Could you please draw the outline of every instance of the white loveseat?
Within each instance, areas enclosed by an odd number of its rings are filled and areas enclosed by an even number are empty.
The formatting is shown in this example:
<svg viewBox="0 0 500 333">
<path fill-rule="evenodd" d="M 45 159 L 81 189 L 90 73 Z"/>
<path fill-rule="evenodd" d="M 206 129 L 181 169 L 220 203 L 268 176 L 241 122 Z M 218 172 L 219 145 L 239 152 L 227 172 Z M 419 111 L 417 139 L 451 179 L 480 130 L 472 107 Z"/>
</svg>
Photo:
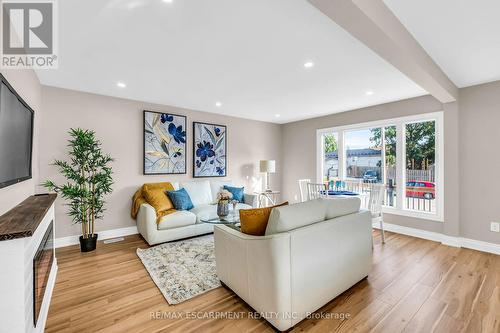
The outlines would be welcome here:
<svg viewBox="0 0 500 333">
<path fill-rule="evenodd" d="M 360 198 L 339 198 L 337 199 L 320 199 L 272 209 L 265 236 L 250 236 L 223 225 L 217 225 L 214 230 L 217 273 L 220 280 L 254 309 L 266 318 L 273 326 L 282 331 L 290 328 L 368 275 L 372 261 L 372 229 L 370 211 L 360 211 Z"/>
<path fill-rule="evenodd" d="M 140 206 L 137 218 L 137 223 L 138 231 L 150 245 L 166 242 L 213 232 L 213 225 L 208 223 L 201 223 L 202 218 L 217 218 L 217 207 L 216 200 L 217 194 L 224 185 L 234 186 L 231 181 L 211 180 L 201 180 L 203 181 L 172 182 L 174 189 L 185 188 L 189 195 L 193 203 L 194 208 L 188 211 L 178 211 L 164 216 L 157 224 L 157 218 L 155 209 L 150 205 L 145 203 Z M 239 203 L 236 208 L 237 210 L 255 207 L 257 203 L 257 196 L 245 193 L 244 198 L 244 203 Z M 229 209 L 232 210 L 232 204 Z"/>
</svg>

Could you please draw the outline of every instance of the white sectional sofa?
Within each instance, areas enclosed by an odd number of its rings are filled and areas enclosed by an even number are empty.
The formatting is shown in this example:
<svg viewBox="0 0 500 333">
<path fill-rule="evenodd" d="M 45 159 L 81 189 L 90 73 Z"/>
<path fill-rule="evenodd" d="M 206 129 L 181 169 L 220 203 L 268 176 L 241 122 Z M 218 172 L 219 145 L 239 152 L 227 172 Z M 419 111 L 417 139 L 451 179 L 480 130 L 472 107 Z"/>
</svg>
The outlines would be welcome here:
<svg viewBox="0 0 500 333">
<path fill-rule="evenodd" d="M 141 204 L 137 217 L 137 223 L 138 231 L 150 245 L 156 244 L 213 232 L 213 225 L 201 222 L 200 218 L 213 218 L 217 217 L 217 207 L 216 200 L 217 194 L 224 185 L 234 186 L 231 181 L 211 180 L 200 180 L 202 181 L 172 182 L 174 189 L 185 188 L 189 195 L 193 203 L 194 208 L 188 211 L 180 211 L 164 216 L 157 224 L 157 218 L 155 209 L 147 203 Z M 257 203 L 257 196 L 245 193 L 244 198 L 244 203 L 238 203 L 236 210 L 256 207 Z M 232 210 L 232 204 L 229 209 Z"/>
<path fill-rule="evenodd" d="M 265 236 L 250 236 L 223 225 L 217 225 L 214 230 L 217 273 L 219 279 L 279 330 L 283 331 L 290 328 L 368 275 L 372 262 L 372 234 L 371 215 L 369 211 L 360 211 L 360 198 L 339 198 L 335 199 L 320 199 L 272 209 Z"/>
</svg>

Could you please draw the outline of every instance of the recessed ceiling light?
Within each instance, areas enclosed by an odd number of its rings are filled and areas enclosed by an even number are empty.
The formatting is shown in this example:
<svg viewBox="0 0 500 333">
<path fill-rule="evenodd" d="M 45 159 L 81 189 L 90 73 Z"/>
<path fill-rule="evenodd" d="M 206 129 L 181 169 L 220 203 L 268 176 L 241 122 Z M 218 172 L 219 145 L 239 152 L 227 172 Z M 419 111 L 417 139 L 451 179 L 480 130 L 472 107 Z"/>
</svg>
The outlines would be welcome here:
<svg viewBox="0 0 500 333">
<path fill-rule="evenodd" d="M 275 117 L 278 118 L 280 117 L 280 114 L 275 114 Z"/>
<path fill-rule="evenodd" d="M 367 90 L 365 94 L 368 96 L 370 96 L 374 94 L 374 92 L 370 90 L 368 92 Z"/>
<path fill-rule="evenodd" d="M 174 1 L 172 0 L 161 0 L 165 3 L 171 3 Z"/>
<path fill-rule="evenodd" d="M 304 64 L 305 69 L 306 68 L 310 68 L 314 67 L 314 62 L 310 61 L 306 62 Z"/>
<path fill-rule="evenodd" d="M 220 102 L 216 102 L 215 105 L 217 107 L 221 107 L 222 105 L 222 103 Z"/>
<path fill-rule="evenodd" d="M 117 82 L 117 87 L 121 88 L 125 88 L 126 86 L 127 85 L 123 82 Z"/>
</svg>

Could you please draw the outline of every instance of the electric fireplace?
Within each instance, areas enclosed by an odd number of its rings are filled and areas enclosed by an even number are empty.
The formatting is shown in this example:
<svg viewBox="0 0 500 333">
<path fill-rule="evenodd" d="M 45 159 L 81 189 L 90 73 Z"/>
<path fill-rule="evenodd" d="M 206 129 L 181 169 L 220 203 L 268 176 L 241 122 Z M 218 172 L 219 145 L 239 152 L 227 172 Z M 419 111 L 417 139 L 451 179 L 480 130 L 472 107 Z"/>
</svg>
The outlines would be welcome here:
<svg viewBox="0 0 500 333">
<path fill-rule="evenodd" d="M 33 258 L 33 290 L 34 318 L 34 325 L 36 325 L 46 289 L 49 276 L 54 258 L 53 229 L 53 222 L 52 220 Z"/>
</svg>

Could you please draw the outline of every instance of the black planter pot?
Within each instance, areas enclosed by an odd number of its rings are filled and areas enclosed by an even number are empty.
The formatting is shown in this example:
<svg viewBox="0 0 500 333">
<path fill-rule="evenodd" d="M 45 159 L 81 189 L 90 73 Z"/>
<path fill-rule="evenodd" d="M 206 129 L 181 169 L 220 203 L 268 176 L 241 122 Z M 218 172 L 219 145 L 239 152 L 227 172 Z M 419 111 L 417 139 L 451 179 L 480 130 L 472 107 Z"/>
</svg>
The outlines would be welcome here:
<svg viewBox="0 0 500 333">
<path fill-rule="evenodd" d="M 88 252 L 93 251 L 96 249 L 96 245 L 98 236 L 98 234 L 94 234 L 93 237 L 85 238 L 84 240 L 83 236 L 81 236 L 79 237 L 80 245 L 81 252 Z"/>
</svg>

